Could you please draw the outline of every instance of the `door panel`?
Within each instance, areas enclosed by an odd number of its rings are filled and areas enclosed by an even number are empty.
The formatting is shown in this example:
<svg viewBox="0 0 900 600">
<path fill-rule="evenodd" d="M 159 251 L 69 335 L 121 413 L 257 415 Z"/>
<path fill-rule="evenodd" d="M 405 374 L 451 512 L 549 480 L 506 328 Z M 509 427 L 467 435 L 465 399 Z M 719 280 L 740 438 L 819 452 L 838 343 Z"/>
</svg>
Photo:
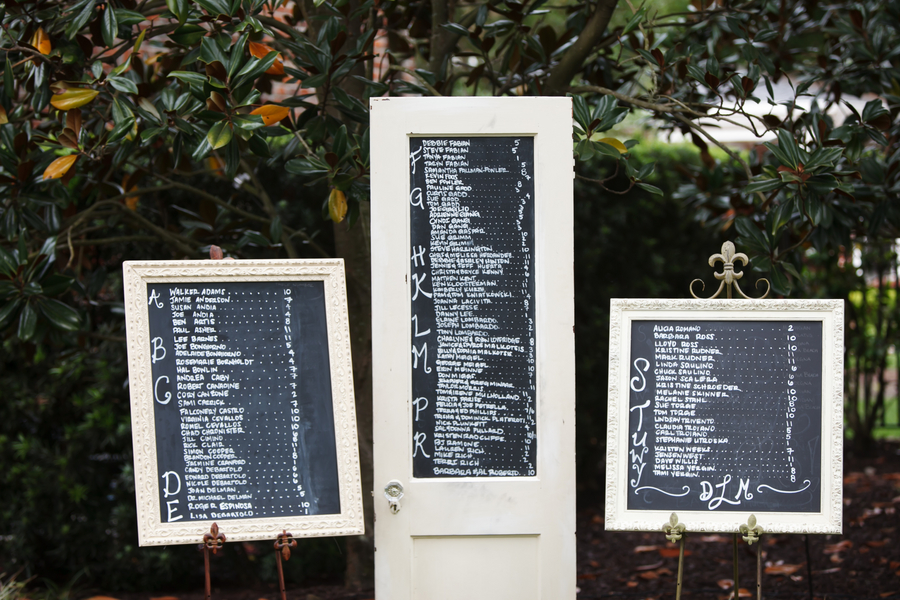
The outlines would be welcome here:
<svg viewBox="0 0 900 600">
<path fill-rule="evenodd" d="M 538 548 L 539 536 L 450 536 L 446 537 L 413 537 L 414 558 L 413 577 L 414 597 L 438 600 L 458 600 L 462 598 L 475 598 L 488 597 L 498 600 L 539 600 L 540 568 Z"/>
<path fill-rule="evenodd" d="M 380 600 L 539 598 L 550 600 L 575 599 L 574 322 L 573 300 L 571 99 L 565 98 L 385 98 L 372 100 L 372 258 L 375 505 L 376 509 L 376 597 Z M 423 415 L 428 378 L 413 379 L 414 370 L 430 368 L 447 378 L 464 371 L 436 364 L 438 338 L 425 336 L 431 327 L 415 313 L 424 293 L 439 312 L 436 290 L 428 285 L 437 272 L 421 270 L 429 259 L 448 261 L 442 232 L 411 241 L 411 209 L 442 217 L 430 199 L 414 193 L 410 169 L 423 166 L 424 143 L 414 143 L 420 137 L 438 143 L 439 139 L 497 138 L 498 152 L 533 145 L 533 165 L 522 171 L 533 206 L 533 222 L 525 222 L 524 231 L 533 226 L 533 240 L 528 240 L 529 273 L 520 283 L 522 306 L 510 301 L 478 303 L 483 331 L 461 347 L 477 352 L 509 352 L 528 357 L 534 375 L 523 376 L 496 370 L 466 380 L 470 393 L 455 398 L 445 390 L 438 415 L 425 427 L 415 419 Z M 532 340 L 511 338 L 505 348 L 499 333 L 491 339 L 495 310 L 533 310 Z M 483 298 L 495 284 L 491 275 L 513 266 L 502 265 L 480 279 L 483 289 L 467 288 L 460 297 Z M 504 253 L 489 250 L 499 238 L 485 233 L 470 251 L 502 260 Z M 404 488 L 393 511 L 383 488 L 394 479 Z M 499 393 L 498 386 L 533 386 L 533 398 L 521 398 L 522 392 Z M 511 194 L 499 188 L 498 203 L 526 197 L 522 185 Z M 435 473 L 444 463 L 468 470 L 469 475 Z M 534 420 L 523 428 L 505 427 L 501 418 Z M 512 403 L 523 400 L 524 412 L 505 411 L 499 399 Z M 438 456 L 449 463 L 421 462 L 421 452 Z M 492 212 L 469 232 L 492 226 Z M 497 219 L 516 219 L 516 211 L 497 211 Z M 450 264 L 461 273 L 468 253 Z M 496 222 L 498 229 L 518 227 L 517 221 Z M 512 448 L 516 456 L 484 456 Z M 458 164 L 470 170 L 477 168 L 462 157 Z M 471 414 L 484 415 L 484 423 L 472 423 Z M 446 411 L 458 409 L 461 417 L 446 417 Z M 481 440 L 499 435 L 503 444 Z M 435 411 L 435 397 L 426 400 Z M 440 313 L 429 321 L 439 325 Z"/>
</svg>

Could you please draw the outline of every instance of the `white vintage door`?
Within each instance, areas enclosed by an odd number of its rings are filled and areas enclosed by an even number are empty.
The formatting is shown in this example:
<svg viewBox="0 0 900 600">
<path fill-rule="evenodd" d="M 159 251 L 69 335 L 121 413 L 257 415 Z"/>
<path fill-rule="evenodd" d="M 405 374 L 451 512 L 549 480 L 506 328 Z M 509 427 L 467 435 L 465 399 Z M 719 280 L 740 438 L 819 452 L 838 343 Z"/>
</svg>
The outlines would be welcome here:
<svg viewBox="0 0 900 600">
<path fill-rule="evenodd" d="M 567 98 L 381 98 L 372 100 L 371 139 L 372 187 L 372 254 L 376 596 L 380 600 L 575 599 L 575 504 L 572 189 L 573 170 L 571 101 Z M 522 202 L 516 223 L 499 223 L 509 211 L 495 217 L 466 203 L 472 179 L 503 168 L 489 169 L 491 148 L 520 157 L 533 146 L 533 165 L 523 161 L 520 181 L 496 192 L 499 203 Z M 441 174 L 428 181 L 437 194 L 455 194 L 453 217 L 418 189 L 410 172 L 428 163 L 459 175 L 453 186 Z M 516 259 L 493 242 L 492 230 L 521 231 L 524 258 Z M 495 353 L 521 361 L 523 375 L 491 371 L 486 366 Z M 505 313 L 512 311 L 534 320 L 530 335 L 508 337 L 520 321 L 504 326 Z M 519 280 L 496 282 L 514 271 L 521 274 L 521 296 L 530 302 L 505 298 Z M 430 218 L 430 245 L 412 240 L 411 226 L 420 227 Z M 445 389 L 437 398 L 418 389 L 430 377 Z M 490 297 L 448 307 L 441 296 Z M 461 236 L 476 264 L 452 253 Z M 384 488 L 393 481 L 393 496 L 402 495 L 392 509 Z M 433 312 L 429 320 L 417 312 L 423 306 Z M 447 385 L 455 386 L 457 396 L 447 397 Z M 430 268 L 440 258 L 445 269 Z M 533 222 L 522 216 L 533 208 Z M 463 152 L 456 162 L 448 152 Z M 475 147 L 489 150 L 475 157 Z"/>
</svg>

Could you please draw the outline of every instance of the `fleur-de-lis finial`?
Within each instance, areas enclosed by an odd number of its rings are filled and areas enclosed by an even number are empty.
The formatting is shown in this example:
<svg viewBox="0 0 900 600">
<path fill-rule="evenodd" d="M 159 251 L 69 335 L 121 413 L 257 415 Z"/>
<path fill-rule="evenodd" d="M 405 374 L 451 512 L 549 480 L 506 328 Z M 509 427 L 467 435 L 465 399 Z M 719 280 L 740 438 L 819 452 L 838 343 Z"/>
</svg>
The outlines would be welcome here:
<svg viewBox="0 0 900 600">
<path fill-rule="evenodd" d="M 685 526 L 683 523 L 679 523 L 679 519 L 674 511 L 670 516 L 669 520 L 670 521 L 663 526 L 663 530 L 666 534 L 666 538 L 673 543 L 682 539 L 685 530 Z"/>
<path fill-rule="evenodd" d="M 748 519 L 748 523 L 740 525 L 739 530 L 743 536 L 743 540 L 749 544 L 747 545 L 751 545 L 755 542 L 758 542 L 763 531 L 761 527 L 757 525 L 757 520 L 755 515 L 751 514 Z"/>
<path fill-rule="evenodd" d="M 216 523 L 214 522 L 211 527 L 209 533 L 204 534 L 203 539 L 203 544 L 207 549 L 212 550 L 213 554 L 216 554 L 218 549 L 220 549 L 224 544 L 226 540 L 226 536 L 220 532 Z"/>
<path fill-rule="evenodd" d="M 727 241 L 722 244 L 721 252 L 709 257 L 709 265 L 714 268 L 717 262 L 723 262 L 723 272 L 714 272 L 714 277 L 720 281 L 720 285 L 715 293 L 707 299 L 713 299 L 718 297 L 725 288 L 728 299 L 732 299 L 732 287 L 736 288 L 740 295 L 747 299 L 752 299 L 741 290 L 737 281 L 743 277 L 743 271 L 734 271 L 735 263 L 739 261 L 744 267 L 750 263 L 746 254 L 736 252 L 733 242 Z M 694 298 L 701 299 L 693 292 L 693 284 L 699 281 L 702 285 L 701 290 L 705 289 L 705 285 L 702 280 L 696 279 L 691 282 L 690 291 Z M 765 298 L 768 294 L 771 287 L 767 279 L 760 279 L 757 283 L 764 281 L 767 286 L 766 292 L 759 299 Z"/>
<path fill-rule="evenodd" d="M 285 561 L 289 560 L 291 555 L 291 548 L 297 547 L 297 541 L 292 538 L 292 534 L 283 529 L 283 532 L 277 536 L 274 548 L 281 553 L 282 556 Z"/>
</svg>

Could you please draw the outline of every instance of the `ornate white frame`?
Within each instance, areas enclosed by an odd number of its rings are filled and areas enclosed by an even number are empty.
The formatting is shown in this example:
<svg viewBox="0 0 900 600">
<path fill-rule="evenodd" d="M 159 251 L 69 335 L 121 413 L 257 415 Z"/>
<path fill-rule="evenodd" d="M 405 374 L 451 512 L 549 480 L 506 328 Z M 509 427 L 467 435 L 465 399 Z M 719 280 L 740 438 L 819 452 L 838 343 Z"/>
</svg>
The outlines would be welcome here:
<svg viewBox="0 0 900 600">
<path fill-rule="evenodd" d="M 669 522 L 671 511 L 627 510 L 629 374 L 632 320 L 686 320 L 819 321 L 823 323 L 822 422 L 821 468 L 822 478 L 821 512 L 763 512 L 755 515 L 757 522 L 765 533 L 841 533 L 842 487 L 844 306 L 841 300 L 687 300 L 665 299 L 612 299 L 610 313 L 606 503 L 605 529 L 621 531 L 661 531 Z M 722 512 L 684 511 L 676 515 L 688 532 L 738 532 L 750 519 L 750 512 Z"/>
<path fill-rule="evenodd" d="M 324 281 L 330 366 L 333 395 L 334 421 L 341 513 L 329 515 L 234 519 L 222 520 L 218 525 L 229 541 L 273 539 L 284 530 L 301 537 L 363 534 L 364 528 L 346 290 L 343 259 L 302 260 L 179 261 L 130 261 L 123 264 L 125 305 L 139 545 L 158 545 L 200 543 L 212 524 L 208 521 L 165 523 L 160 519 L 159 483 L 151 376 L 147 283 L 202 283 L 252 281 Z"/>
</svg>

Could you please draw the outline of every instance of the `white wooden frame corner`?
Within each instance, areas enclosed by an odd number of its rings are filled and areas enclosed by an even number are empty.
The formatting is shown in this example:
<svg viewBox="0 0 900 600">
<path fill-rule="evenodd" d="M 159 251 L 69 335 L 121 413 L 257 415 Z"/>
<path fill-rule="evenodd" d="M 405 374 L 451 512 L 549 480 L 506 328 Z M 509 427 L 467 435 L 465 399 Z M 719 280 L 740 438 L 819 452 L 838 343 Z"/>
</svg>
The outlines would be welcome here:
<svg viewBox="0 0 900 600">
<path fill-rule="evenodd" d="M 364 527 L 347 304 L 344 264 L 342 259 L 314 260 L 270 260 L 207 261 L 125 261 L 123 270 L 135 478 L 139 545 L 158 545 L 200 543 L 212 521 L 198 520 L 187 522 L 163 523 L 160 517 L 160 475 L 158 471 L 151 371 L 147 285 L 153 283 L 184 283 L 205 284 L 256 281 L 322 281 L 324 286 L 340 504 L 340 513 L 324 515 L 298 515 L 282 517 L 226 519 L 217 521 L 221 532 L 231 541 L 275 539 L 285 529 L 297 537 L 363 534 Z"/>
</svg>

